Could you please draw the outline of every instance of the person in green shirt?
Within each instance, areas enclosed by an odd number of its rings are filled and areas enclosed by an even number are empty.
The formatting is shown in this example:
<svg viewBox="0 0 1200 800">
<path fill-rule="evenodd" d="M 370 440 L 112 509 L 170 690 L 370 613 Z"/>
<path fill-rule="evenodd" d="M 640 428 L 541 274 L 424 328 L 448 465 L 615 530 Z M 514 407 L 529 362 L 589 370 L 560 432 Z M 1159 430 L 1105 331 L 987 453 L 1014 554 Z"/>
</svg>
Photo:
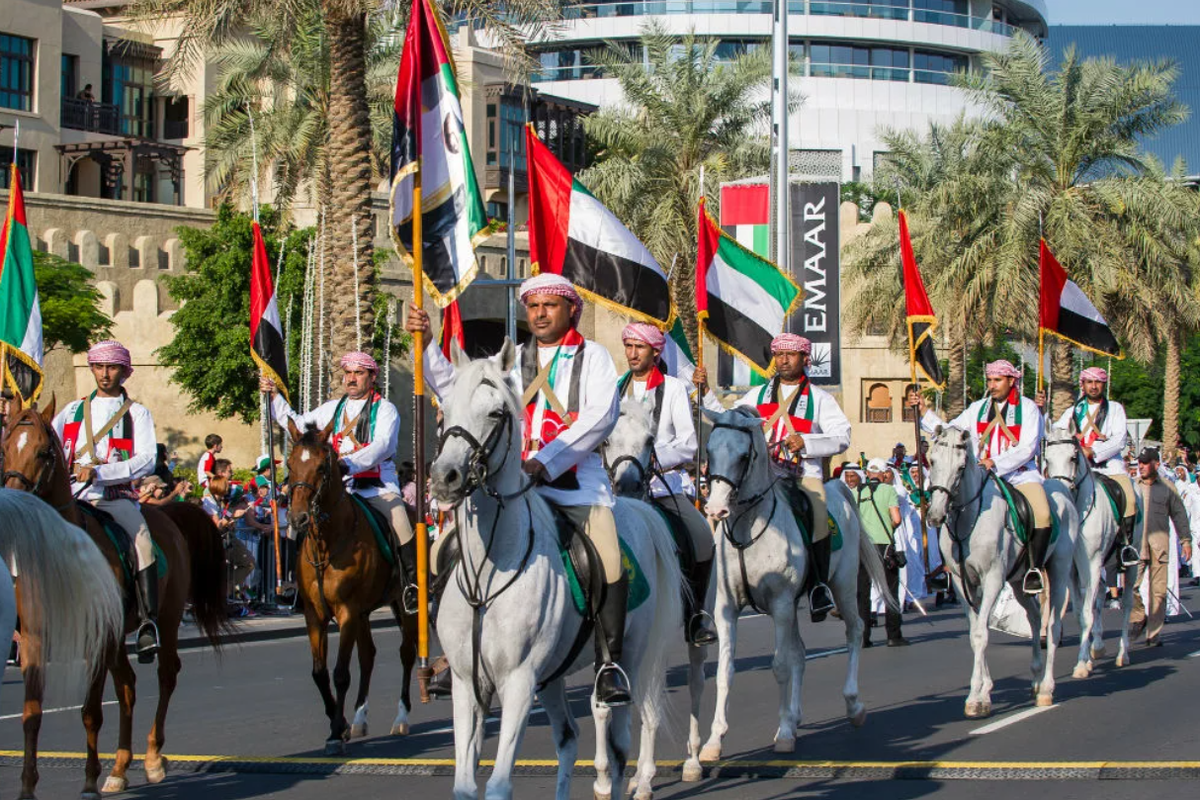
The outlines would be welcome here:
<svg viewBox="0 0 1200 800">
<path fill-rule="evenodd" d="M 858 505 L 859 516 L 865 533 L 879 551 L 884 561 L 888 591 L 895 597 L 899 591 L 899 570 L 905 566 L 906 559 L 902 548 L 894 547 L 894 532 L 901 522 L 898 494 L 892 484 L 885 479 L 887 465 L 883 459 L 871 459 L 867 466 L 867 481 L 852 489 Z M 870 629 L 873 616 L 871 612 L 871 581 L 865 569 L 860 566 L 858 584 L 858 603 L 860 615 L 864 622 L 864 647 L 871 647 Z M 901 613 L 889 607 L 884 614 L 888 647 L 908 646 L 909 642 L 901 635 Z"/>
</svg>

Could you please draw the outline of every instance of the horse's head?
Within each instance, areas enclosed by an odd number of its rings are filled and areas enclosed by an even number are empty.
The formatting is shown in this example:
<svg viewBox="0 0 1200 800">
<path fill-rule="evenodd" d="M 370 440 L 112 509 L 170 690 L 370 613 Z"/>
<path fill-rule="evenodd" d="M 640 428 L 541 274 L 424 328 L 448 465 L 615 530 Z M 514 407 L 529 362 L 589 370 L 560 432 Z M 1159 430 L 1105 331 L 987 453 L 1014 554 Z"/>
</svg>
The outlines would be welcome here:
<svg viewBox="0 0 1200 800">
<path fill-rule="evenodd" d="M 432 495 L 441 503 L 455 505 L 480 487 L 493 492 L 507 492 L 502 483 L 507 479 L 516 480 L 518 476 L 507 471 L 520 465 L 522 419 L 517 388 L 513 385 L 511 373 L 516 357 L 516 348 L 507 337 L 499 353 L 489 358 L 471 360 L 453 343 L 451 355 L 456 371 L 454 386 L 443 399 L 444 430 L 437 455 L 430 470 Z"/>
<path fill-rule="evenodd" d="M 950 510 L 952 499 L 957 496 L 967 467 L 971 459 L 971 442 L 968 432 L 956 427 L 940 427 L 933 438 L 929 453 L 929 486 L 931 497 L 926 519 L 929 525 L 939 526 L 944 523 Z"/>
<path fill-rule="evenodd" d="M 56 474 L 65 474 L 65 462 L 59 440 L 51 425 L 55 413 L 56 403 L 52 396 L 50 403 L 40 411 L 33 407 L 21 407 L 18 400 L 14 401 L 14 407 L 10 409 L 4 446 L 2 483 L 7 488 L 28 491 L 42 497 L 48 490 Z"/>
<path fill-rule="evenodd" d="M 616 494 L 640 498 L 646 491 L 650 475 L 654 439 L 653 418 L 642 402 L 629 398 L 621 402 L 621 412 L 617 422 L 605 443 L 603 452 L 605 465 Z"/>
<path fill-rule="evenodd" d="M 330 440 L 334 425 L 334 419 L 322 430 L 310 425 L 302 432 L 290 418 L 287 426 L 293 444 L 287 463 L 290 489 L 289 510 L 289 520 L 299 534 L 304 534 L 328 517 L 328 509 L 332 507 L 336 491 L 343 485 L 337 458 Z"/>
<path fill-rule="evenodd" d="M 1073 491 L 1077 482 L 1082 476 L 1081 454 L 1078 441 L 1073 433 L 1063 428 L 1054 428 L 1047 433 L 1045 449 L 1046 471 L 1048 477 L 1061 481 Z"/>
<path fill-rule="evenodd" d="M 713 425 L 707 444 L 709 494 L 705 506 L 707 515 L 718 520 L 727 518 L 738 504 L 738 492 L 751 492 L 761 484 L 768 468 L 766 441 L 762 429 L 762 420 L 756 410 L 744 407 L 740 407 L 718 414 L 703 412 Z"/>
</svg>

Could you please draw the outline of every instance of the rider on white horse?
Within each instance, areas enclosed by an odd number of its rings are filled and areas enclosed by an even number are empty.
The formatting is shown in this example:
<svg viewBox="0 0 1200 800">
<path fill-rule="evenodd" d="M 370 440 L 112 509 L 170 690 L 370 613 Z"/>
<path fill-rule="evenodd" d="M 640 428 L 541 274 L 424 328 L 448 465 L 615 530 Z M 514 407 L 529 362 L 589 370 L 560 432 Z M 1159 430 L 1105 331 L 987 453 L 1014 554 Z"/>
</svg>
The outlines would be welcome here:
<svg viewBox="0 0 1200 800">
<path fill-rule="evenodd" d="M 135 580 L 140 622 L 137 638 L 138 663 L 152 663 L 159 646 L 156 622 L 158 610 L 158 576 L 151 532 L 141 513 L 134 481 L 152 473 L 157 453 L 155 426 L 149 409 L 129 398 L 123 384 L 133 372 L 129 350 L 117 341 L 107 340 L 96 343 L 88 350 L 87 361 L 96 384 L 96 390 L 86 397 L 68 404 L 53 420 L 52 426 L 62 442 L 66 461 L 72 470 L 72 493 L 112 516 L 131 539 L 136 559 Z"/>
<path fill-rule="evenodd" d="M 688 397 L 688 388 L 683 381 L 663 373 L 658 361 L 666 341 L 659 327 L 645 323 L 631 323 L 621 332 L 629 371 L 618 380 L 618 392 L 621 397 L 632 397 L 647 407 L 654 422 L 655 437 L 651 447 L 661 468 L 661 477 L 653 476 L 649 487 L 650 495 L 667 514 L 678 518 L 690 537 L 694 556 L 690 572 L 684 573 L 691 592 L 691 604 L 686 610 L 686 638 L 694 647 L 716 644 L 717 638 L 703 611 L 713 564 L 714 543 L 712 529 L 691 501 L 695 494 L 694 484 L 686 468 L 695 457 L 698 444 L 695 426 Z M 663 502 L 670 497 L 678 498 L 676 502 Z"/>
<path fill-rule="evenodd" d="M 776 466 L 797 478 L 797 485 L 806 492 L 812 504 L 813 517 L 811 550 L 816 582 L 810 594 L 810 614 L 814 622 L 822 621 L 834 605 L 828 585 L 832 552 L 821 459 L 845 452 L 850 444 L 851 424 L 830 393 L 810 384 L 806 373 L 811 361 L 811 342 L 806 338 L 792 333 L 782 333 L 774 338 L 771 346 L 777 373 L 766 386 L 750 390 L 735 405 L 755 408 L 763 418 L 764 433 Z M 702 395 L 705 408 L 718 413 L 726 410 L 712 393 L 706 393 L 706 372 L 698 366 L 693 379 Z"/>
<path fill-rule="evenodd" d="M 1064 412 L 1053 427 L 1069 430 L 1077 438 L 1089 464 L 1098 472 L 1111 478 L 1120 486 L 1126 498 L 1124 516 L 1120 521 L 1119 535 L 1122 546 L 1119 558 L 1122 566 L 1136 566 L 1139 562 L 1139 552 L 1131 546 L 1137 515 L 1137 503 L 1132 481 L 1126 469 L 1123 456 L 1128 440 L 1125 409 L 1122 404 L 1106 398 L 1107 371 L 1098 367 L 1090 367 L 1080 372 L 1081 396 L 1074 406 Z M 1038 405 L 1044 407 L 1045 393 L 1039 393 L 1036 399 Z"/>
<path fill-rule="evenodd" d="M 389 521 L 399 542 L 399 559 L 405 584 L 403 604 L 407 613 L 416 613 L 416 562 L 415 541 L 401 494 L 393 458 L 398 444 L 400 418 L 396 407 L 375 389 L 379 367 L 373 357 L 363 352 L 348 352 L 340 359 L 345 394 L 340 398 L 326 402 L 306 414 L 297 414 L 277 391 L 274 382 L 265 376 L 260 377 L 260 390 L 272 394 L 272 415 L 275 421 L 285 426 L 290 418 L 302 432 L 310 424 L 322 429 L 333 422 L 333 434 L 330 441 L 339 458 L 347 490 L 359 497 Z"/>
<path fill-rule="evenodd" d="M 1038 594 L 1045 586 L 1043 572 L 1048 554 L 1052 531 L 1051 512 L 1037 460 L 1043 434 L 1043 416 L 1035 401 L 1020 394 L 1017 386 L 1022 373 L 1006 359 L 989 363 L 985 368 L 988 396 L 973 403 L 949 424 L 969 433 L 974 452 L 981 466 L 1008 482 L 1027 499 L 1033 516 L 1033 527 L 1027 545 L 1028 567 L 1021 586 L 1026 594 Z M 924 396 L 919 396 L 922 428 L 933 435 L 944 422 L 928 408 Z"/>
<path fill-rule="evenodd" d="M 623 653 L 626 606 L 629 587 L 622 562 L 613 510 L 614 497 L 599 449 L 618 420 L 617 374 L 611 357 L 605 348 L 582 337 L 577 328 L 584 301 L 569 281 L 554 273 L 542 273 L 523 282 L 519 293 L 536 345 L 519 345 L 512 377 L 523 393 L 524 421 L 523 469 L 538 486 L 538 493 L 591 539 L 600 557 L 607 589 L 597 617 L 595 698 L 608 707 L 628 704 L 632 700 L 627 678 L 617 665 Z M 425 377 L 436 396 L 445 397 L 455 380 L 455 368 L 438 347 L 429 347 L 430 337 L 425 336 Z M 429 332 L 429 315 L 415 308 L 410 310 L 407 330 Z"/>
</svg>

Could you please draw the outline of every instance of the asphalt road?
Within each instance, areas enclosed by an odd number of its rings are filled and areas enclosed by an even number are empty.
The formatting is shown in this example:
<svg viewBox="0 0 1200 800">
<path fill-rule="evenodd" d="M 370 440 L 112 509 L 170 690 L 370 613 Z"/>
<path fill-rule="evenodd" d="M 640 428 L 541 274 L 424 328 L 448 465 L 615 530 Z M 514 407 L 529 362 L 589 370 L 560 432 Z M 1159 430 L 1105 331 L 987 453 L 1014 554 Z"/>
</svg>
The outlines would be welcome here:
<svg viewBox="0 0 1200 800">
<path fill-rule="evenodd" d="M 994 712 L 990 721 L 965 720 L 962 713 L 971 662 L 964 615 L 957 609 L 941 609 L 926 619 L 906 614 L 905 633 L 915 644 L 908 648 L 865 650 L 859 683 L 870 714 L 864 728 L 854 729 L 843 717 L 844 635 L 840 622 L 802 626 L 810 657 L 804 687 L 804 722 L 794 762 L 874 762 L 889 770 L 904 762 L 948 762 L 977 765 L 961 777 L 904 768 L 892 776 L 861 778 L 851 773 L 813 778 L 714 774 L 697 784 L 681 784 L 677 768 L 660 765 L 656 797 L 759 798 L 919 798 L 924 796 L 1018 798 L 1048 788 L 1056 798 L 1181 797 L 1194 794 L 1196 783 L 1159 769 L 1162 780 L 1123 780 L 1119 770 L 1044 782 L 1056 773 L 1031 766 L 1054 762 L 1200 762 L 1196 671 L 1200 668 L 1200 624 L 1184 618 L 1168 626 L 1163 649 L 1135 648 L 1132 666 L 1117 670 L 1113 665 L 1114 643 L 1089 680 L 1071 679 L 1077 626 L 1068 619 L 1067 639 L 1056 664 L 1056 706 L 1030 714 L 1028 643 L 995 633 L 990 651 Z M 148 787 L 135 763 L 126 797 L 195 800 L 283 797 L 305 800 L 338 794 L 360 798 L 450 796 L 451 778 L 354 773 L 371 767 L 318 764 L 327 727 L 310 674 L 307 641 L 294 638 L 252 642 L 231 648 L 218 658 L 203 650 L 188 650 L 168 721 L 165 753 L 177 756 L 171 776 L 160 786 Z M 398 634 L 391 628 L 377 633 L 379 652 L 373 686 L 370 736 L 351 744 L 348 758 L 452 760 L 450 704 L 444 701 L 414 708 L 412 736 L 397 738 L 386 736 L 399 695 Z M 725 755 L 734 762 L 778 760 L 770 748 L 776 724 L 777 689 L 769 666 L 773 636 L 768 618 L 743 619 Z M 682 758 L 686 719 L 685 654 L 679 646 L 670 676 L 674 732 L 660 738 L 657 755 L 661 762 Z M 76 709 L 47 713 L 42 728 L 42 753 L 80 753 L 84 738 Z M 20 675 L 9 667 L 0 694 L 0 751 L 21 749 Z M 83 782 L 80 761 L 48 757 L 42 762 L 40 798 L 76 797 Z M 157 693 L 153 670 L 138 666 L 139 694 L 135 718 L 135 752 L 142 752 Z M 587 675 L 572 681 L 571 700 L 581 725 L 580 759 L 590 759 L 595 745 L 587 709 Z M 535 710 L 521 755 L 525 759 L 554 758 L 545 718 Z M 191 756 L 284 758 L 288 761 L 226 766 L 233 771 L 196 771 L 204 762 Z M 515 780 L 518 797 L 551 797 L 553 779 L 531 774 Z M 17 796 L 19 760 L 0 754 L 0 798 Z M 115 706 L 107 705 L 101 750 L 112 753 L 116 739 Z M 577 773 L 571 797 L 591 798 L 591 780 Z M 711 721 L 716 689 L 710 680 L 705 696 L 704 736 Z M 1007 761 L 1027 765 L 1016 772 L 996 768 Z M 488 739 L 483 756 L 494 754 L 495 739 Z M 1199 591 L 1183 601 L 1200 607 Z"/>
</svg>

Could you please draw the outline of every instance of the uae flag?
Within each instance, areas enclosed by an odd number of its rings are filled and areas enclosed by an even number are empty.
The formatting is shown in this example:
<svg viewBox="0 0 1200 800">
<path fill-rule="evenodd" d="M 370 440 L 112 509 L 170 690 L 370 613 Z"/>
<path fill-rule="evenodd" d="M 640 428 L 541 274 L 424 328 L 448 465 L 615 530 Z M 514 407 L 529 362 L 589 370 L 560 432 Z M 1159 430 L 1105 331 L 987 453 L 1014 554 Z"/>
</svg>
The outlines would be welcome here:
<svg viewBox="0 0 1200 800">
<path fill-rule="evenodd" d="M 939 390 L 944 389 L 945 383 L 937 356 L 933 338 L 937 325 L 937 318 L 927 295 L 913 251 L 905 212 L 900 209 L 898 217 L 907 324 L 910 349 L 910 362 L 915 384 L 918 371 L 927 381 Z"/>
<path fill-rule="evenodd" d="M 441 349 L 448 360 L 451 355 L 451 343 L 456 341 L 460 349 L 465 352 L 465 336 L 460 307 L 458 301 L 453 301 L 442 310 L 442 337 Z"/>
<path fill-rule="evenodd" d="M 397 78 L 391 163 L 391 216 L 398 247 L 404 260 L 412 265 L 414 192 L 419 168 L 422 203 L 421 255 L 425 289 L 442 308 L 455 299 L 476 276 L 478 269 L 473 248 L 488 235 L 486 211 L 474 172 L 467 140 L 455 71 L 445 30 L 429 0 L 414 0 Z"/>
<path fill-rule="evenodd" d="M 784 330 L 784 322 L 801 300 L 802 292 L 799 286 L 772 263 L 750 251 L 724 232 L 707 212 L 701 199 L 699 212 L 696 296 L 698 318 L 705 321 L 705 330 L 721 348 L 742 359 L 758 374 L 769 377 L 774 371 L 771 340 Z"/>
<path fill-rule="evenodd" d="M 1071 281 L 1043 239 L 1040 243 L 1039 263 L 1040 267 L 1040 334 L 1051 333 L 1085 350 L 1121 359 L 1124 355 L 1109 325 L 1078 285 Z"/>
<path fill-rule="evenodd" d="M 256 220 L 252 225 L 253 242 L 250 293 L 250 325 L 252 358 L 264 375 L 275 383 L 276 387 L 290 403 L 290 397 L 287 386 L 288 367 L 276 293 L 273 286 L 270 264 L 259 224 Z"/>
<path fill-rule="evenodd" d="M 677 378 L 681 380 L 690 387 L 695 369 L 695 361 L 683 327 L 681 318 L 676 314 L 674 324 L 664 337 L 664 346 L 660 358 L 667 374 Z"/>
<path fill-rule="evenodd" d="M 526 132 L 528 166 L 530 255 L 534 273 L 557 273 L 568 280 L 587 298 L 614 311 L 665 327 L 670 322 L 671 306 L 667 277 L 645 246 L 603 205 L 580 184 L 538 138 L 531 125 Z"/>
<path fill-rule="evenodd" d="M 25 403 L 35 402 L 44 385 L 42 323 L 33 262 L 33 253 L 27 223 L 19 170 L 14 163 L 11 167 L 11 177 L 8 210 L 3 227 L 0 231 L 0 352 L 4 353 L 2 373 L 4 385 Z"/>
</svg>

